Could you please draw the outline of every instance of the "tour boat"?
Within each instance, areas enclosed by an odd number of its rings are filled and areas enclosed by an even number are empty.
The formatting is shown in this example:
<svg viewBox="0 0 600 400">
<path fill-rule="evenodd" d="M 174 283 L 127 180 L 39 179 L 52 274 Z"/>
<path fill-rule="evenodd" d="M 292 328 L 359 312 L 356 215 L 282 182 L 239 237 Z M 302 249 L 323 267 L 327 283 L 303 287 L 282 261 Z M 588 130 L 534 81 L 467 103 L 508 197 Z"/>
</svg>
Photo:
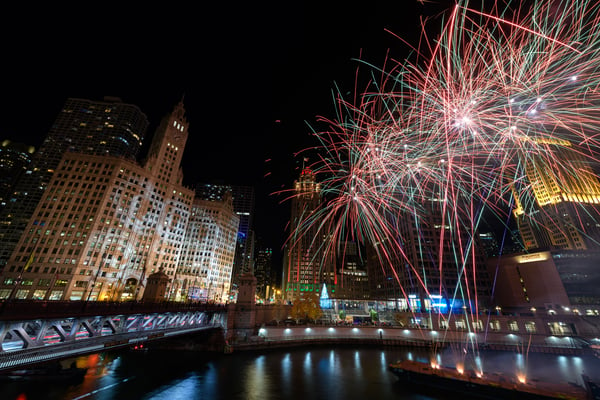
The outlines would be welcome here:
<svg viewBox="0 0 600 400">
<path fill-rule="evenodd" d="M 565 399 L 580 400 L 593 398 L 587 388 L 575 384 L 539 383 L 535 384 L 511 379 L 501 374 L 477 374 L 473 371 L 460 371 L 435 364 L 427 364 L 420 362 L 408 360 L 403 360 L 389 365 L 389 370 L 403 382 L 440 389 L 455 393 L 464 394 L 477 398 L 488 399 L 508 398 L 529 399 Z"/>
</svg>

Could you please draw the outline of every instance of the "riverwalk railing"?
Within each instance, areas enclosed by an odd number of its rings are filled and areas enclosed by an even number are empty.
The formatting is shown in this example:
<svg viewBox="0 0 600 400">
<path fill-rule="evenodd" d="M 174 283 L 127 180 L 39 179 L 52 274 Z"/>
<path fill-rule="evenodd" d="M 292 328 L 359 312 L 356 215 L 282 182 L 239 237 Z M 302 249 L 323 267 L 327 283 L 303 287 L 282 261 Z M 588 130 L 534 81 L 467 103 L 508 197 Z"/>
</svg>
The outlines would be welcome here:
<svg viewBox="0 0 600 400">
<path fill-rule="evenodd" d="M 464 348 L 474 346 L 483 350 L 515 351 L 524 354 L 530 352 L 537 352 L 570 355 L 581 355 L 589 352 L 587 341 L 577 337 L 566 336 L 561 338 L 541 334 L 519 335 L 502 333 L 466 332 L 447 332 L 416 328 L 410 328 L 363 326 L 358 327 L 344 326 L 309 326 L 275 327 L 260 327 L 256 335 L 244 338 L 234 338 L 231 343 L 233 349 L 244 350 L 263 348 L 288 347 L 321 344 L 371 344 L 383 346 L 399 346 L 441 348 L 448 347 Z"/>
</svg>

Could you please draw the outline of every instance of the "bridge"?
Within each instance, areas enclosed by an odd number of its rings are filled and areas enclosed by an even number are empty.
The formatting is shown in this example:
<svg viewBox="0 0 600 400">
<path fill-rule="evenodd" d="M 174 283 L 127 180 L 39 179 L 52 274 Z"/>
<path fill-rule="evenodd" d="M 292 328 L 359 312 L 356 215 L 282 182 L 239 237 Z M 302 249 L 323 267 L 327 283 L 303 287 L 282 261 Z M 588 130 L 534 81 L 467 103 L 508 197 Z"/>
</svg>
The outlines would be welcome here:
<svg viewBox="0 0 600 400">
<path fill-rule="evenodd" d="M 227 327 L 228 306 L 215 304 L 167 302 L 156 303 L 140 302 L 96 302 L 74 301 L 5 301 L 0 304 L 0 372 L 22 368 L 35 364 L 111 349 L 140 345 L 148 341 L 159 340 L 185 334 Z"/>
</svg>

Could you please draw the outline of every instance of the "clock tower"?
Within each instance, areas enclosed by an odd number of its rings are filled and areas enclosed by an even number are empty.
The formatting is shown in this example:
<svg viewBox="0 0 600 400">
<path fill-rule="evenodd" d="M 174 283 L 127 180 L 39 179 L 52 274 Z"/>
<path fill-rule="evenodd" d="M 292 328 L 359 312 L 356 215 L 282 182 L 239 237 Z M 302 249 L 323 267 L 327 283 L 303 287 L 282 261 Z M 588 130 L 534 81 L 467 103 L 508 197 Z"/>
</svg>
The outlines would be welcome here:
<svg viewBox="0 0 600 400">
<path fill-rule="evenodd" d="M 181 169 L 181 163 L 184 149 L 187 141 L 189 125 L 185 116 L 185 111 L 182 99 L 174 108 L 172 112 L 163 118 L 153 138 L 144 167 L 149 170 L 156 179 L 166 184 L 171 184 L 182 185 L 183 173 Z"/>
</svg>

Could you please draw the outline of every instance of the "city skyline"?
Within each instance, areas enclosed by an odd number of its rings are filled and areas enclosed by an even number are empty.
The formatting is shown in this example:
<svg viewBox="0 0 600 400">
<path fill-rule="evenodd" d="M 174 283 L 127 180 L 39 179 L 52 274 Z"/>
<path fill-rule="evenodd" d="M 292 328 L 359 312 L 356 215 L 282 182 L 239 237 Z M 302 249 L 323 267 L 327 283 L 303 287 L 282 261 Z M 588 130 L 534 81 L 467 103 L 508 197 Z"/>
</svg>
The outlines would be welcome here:
<svg viewBox="0 0 600 400">
<path fill-rule="evenodd" d="M 407 395 L 417 382 L 447 391 L 456 384 L 460 393 L 545 393 L 558 396 L 576 389 L 578 398 L 593 397 L 600 379 L 600 174 L 600 113 L 600 1 L 534 1 L 525 0 L 402 0 L 351 7 L 346 4 L 235 4 L 130 9 L 119 7 L 20 10 L 11 4 L 9 22 L 2 29 L 9 66 L 5 79 L 2 138 L 40 148 L 24 178 L 18 179 L 1 211 L 0 228 L 0 298 L 4 320 L 0 367 L 10 370 L 51 360 L 130 347 L 105 375 L 98 366 L 105 356 L 90 355 L 84 370 L 95 368 L 75 395 L 81 398 L 96 393 L 181 393 L 214 398 L 219 381 L 249 382 L 235 394 L 301 398 L 336 395 L 350 389 L 347 378 L 361 387 L 341 396 L 391 398 Z M 194 356 L 194 366 L 168 388 L 150 374 L 158 365 L 169 383 L 175 367 L 149 358 L 161 344 L 177 367 L 185 365 L 182 353 L 217 351 L 239 360 L 238 350 L 285 350 L 285 359 L 242 358 L 255 369 L 249 373 Z M 338 345 L 355 345 L 353 358 L 344 360 L 331 350 L 325 358 L 312 350 L 313 344 Z M 387 373 L 411 377 L 399 387 L 375 374 L 377 367 L 363 362 L 365 355 Z M 403 361 L 388 359 L 386 347 L 409 346 Z M 301 361 L 286 346 L 310 347 Z M 143 347 L 143 366 L 125 358 Z M 391 388 L 395 395 L 380 395 L 368 385 Z M 503 355 L 498 365 L 490 363 L 490 353 Z M 375 355 L 357 345 L 383 348 Z M 541 364 L 533 364 L 537 352 L 545 353 Z M 254 260 L 257 274 L 246 274 Z M 548 382 L 537 375 L 551 370 Z M 144 385 L 130 386 L 145 375 Z M 273 281 L 271 271 L 283 269 Z"/>
<path fill-rule="evenodd" d="M 354 75 L 358 67 L 367 70 L 357 59 L 377 65 L 385 60 L 387 47 L 401 54 L 409 48 L 394 34 L 411 43 L 419 34 L 419 14 L 430 18 L 448 6 L 444 3 L 425 4 L 415 1 L 408 4 L 374 3 L 359 9 L 332 3 L 317 6 L 310 4 L 280 6 L 240 5 L 231 10 L 219 5 L 207 6 L 203 14 L 176 12 L 172 18 L 162 18 L 161 10 L 145 9 L 143 15 L 128 9 L 76 10 L 53 8 L 42 18 L 30 15 L 25 21 L 19 5 L 11 5 L 14 18 L 2 27 L 5 53 L 10 61 L 3 86 L 3 138 L 34 145 L 40 144 L 67 98 L 100 100 L 105 96 L 120 97 L 124 103 L 136 105 L 147 115 L 150 124 L 147 133 L 151 136 L 161 119 L 183 97 L 190 125 L 190 139 L 183 159 L 184 185 L 218 180 L 237 185 L 254 185 L 257 190 L 257 234 L 265 237 L 277 253 L 281 251 L 290 207 L 284 196 L 272 194 L 283 189 L 291 189 L 305 157 L 295 153 L 318 144 L 310 135 L 310 124 L 315 125 L 317 115 L 333 116 L 334 108 L 332 93 L 336 84 L 346 95 L 354 90 Z M 38 32 L 34 40 L 10 39 L 23 27 Z M 194 23 L 194 16 L 207 23 L 205 13 L 213 19 L 209 25 Z"/>
</svg>

